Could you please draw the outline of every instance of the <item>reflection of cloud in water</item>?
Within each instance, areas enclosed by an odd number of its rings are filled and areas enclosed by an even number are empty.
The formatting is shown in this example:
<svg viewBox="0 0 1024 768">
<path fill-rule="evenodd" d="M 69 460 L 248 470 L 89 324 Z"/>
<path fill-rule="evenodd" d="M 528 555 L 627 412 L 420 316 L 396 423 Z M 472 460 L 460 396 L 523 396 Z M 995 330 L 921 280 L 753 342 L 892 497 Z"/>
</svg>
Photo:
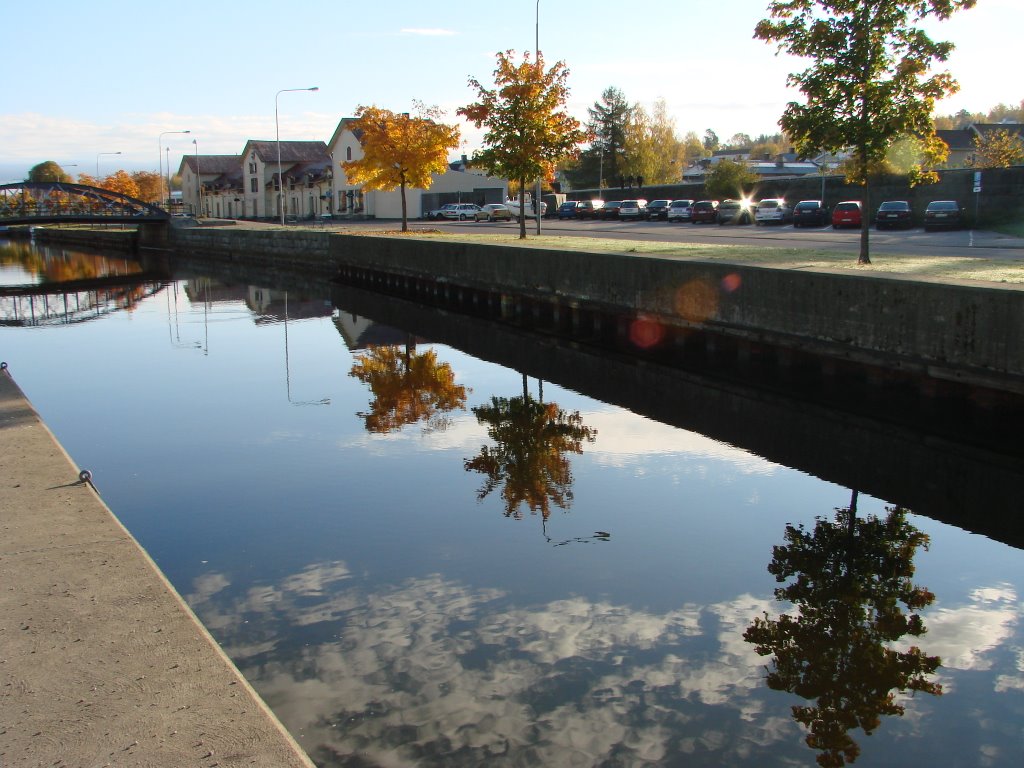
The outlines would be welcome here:
<svg viewBox="0 0 1024 768">
<path fill-rule="evenodd" d="M 274 586 L 253 589 L 232 599 L 224 577 L 213 573 L 198 579 L 191 599 L 197 613 L 214 631 L 279 717 L 319 763 L 362 765 L 600 765 L 650 765 L 686 755 L 709 764 L 758 763 L 772 749 L 790 750 L 803 759 L 802 733 L 764 687 L 764 662 L 741 636 L 753 617 L 776 608 L 775 602 L 746 595 L 707 607 L 687 605 L 662 614 L 575 596 L 534 607 L 507 606 L 507 596 L 498 590 L 471 589 L 434 575 L 366 594 L 343 562 L 331 562 L 307 568 Z M 983 652 L 1008 639 L 1016 615 L 1012 592 L 977 591 L 974 605 L 929 614 L 928 652 L 936 640 L 960 664 L 976 663 Z M 908 703 L 908 725 L 915 719 L 912 701 Z"/>
<path fill-rule="evenodd" d="M 675 456 L 698 461 L 707 460 L 724 463 L 744 474 L 772 475 L 779 467 L 760 457 L 725 443 L 616 408 L 580 413 L 583 423 L 597 431 L 597 441 L 586 446 L 584 453 L 600 465 L 619 467 L 639 465 L 640 460 L 653 456 Z M 381 441 L 388 441 L 388 450 L 393 450 L 397 444 L 407 443 L 416 450 L 460 451 L 468 456 L 477 453 L 481 443 L 487 441 L 485 431 L 471 414 L 453 415 L 446 430 L 424 434 L 416 425 L 385 435 L 360 434 L 349 437 L 340 447 L 357 447 L 370 450 L 380 447 Z M 707 468 L 696 466 L 689 471 L 704 474 Z"/>
<path fill-rule="evenodd" d="M 740 634 L 752 617 L 770 606 L 748 596 L 706 611 L 691 605 L 661 614 L 575 597 L 532 608 L 503 609 L 504 594 L 496 590 L 471 590 L 433 575 L 364 597 L 353 590 L 331 595 L 326 586 L 350 577 L 343 563 L 311 567 L 275 586 L 253 589 L 230 605 L 214 605 L 226 592 L 195 589 L 196 611 L 219 635 L 232 658 L 250 660 L 249 679 L 317 760 L 331 765 L 336 755 L 358 753 L 378 765 L 420 764 L 479 765 L 502 755 L 512 763 L 589 766 L 612 757 L 624 765 L 657 764 L 669 749 L 677 753 L 712 750 L 723 759 L 794 734 L 789 718 L 765 721 L 759 701 L 744 701 L 762 685 L 760 662 Z M 305 646 L 290 656 L 269 649 L 273 638 L 252 639 L 247 632 L 272 633 L 318 622 L 336 622 L 331 641 Z M 719 636 L 709 657 L 702 622 L 712 622 Z M 207 576 L 202 582 L 221 584 L 221 579 Z"/>
<path fill-rule="evenodd" d="M 993 662 L 989 653 L 1012 637 L 1020 617 L 1015 591 L 1008 584 L 1000 587 L 975 589 L 970 595 L 972 603 L 955 608 L 940 608 L 929 611 L 924 618 L 928 632 L 923 638 L 914 642 L 904 641 L 903 646 L 918 644 L 926 646 L 929 654 L 941 656 L 943 668 L 947 670 L 989 670 Z"/>
</svg>

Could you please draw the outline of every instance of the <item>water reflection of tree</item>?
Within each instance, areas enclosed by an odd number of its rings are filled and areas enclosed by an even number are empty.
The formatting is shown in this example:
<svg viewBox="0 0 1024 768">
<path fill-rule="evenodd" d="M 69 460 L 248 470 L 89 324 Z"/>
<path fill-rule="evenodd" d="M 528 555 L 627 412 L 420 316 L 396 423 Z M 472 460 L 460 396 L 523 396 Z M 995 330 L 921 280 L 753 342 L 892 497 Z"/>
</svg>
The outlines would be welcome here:
<svg viewBox="0 0 1024 768">
<path fill-rule="evenodd" d="M 855 491 L 849 508 L 837 508 L 834 522 L 819 518 L 811 534 L 801 526 L 786 526 L 785 545 L 776 546 L 768 570 L 784 586 L 775 590 L 776 598 L 796 606 L 797 616 L 782 614 L 776 619 L 756 618 L 743 636 L 763 656 L 774 655 L 766 680 L 770 688 L 797 694 L 814 704 L 793 707 L 793 718 L 808 728 L 807 745 L 821 752 L 816 759 L 820 766 L 841 766 L 855 761 L 861 749 L 848 732 L 858 727 L 871 735 L 883 715 L 903 715 L 904 707 L 895 701 L 896 690 L 941 695 L 941 686 L 927 679 L 941 664 L 938 656 L 927 656 L 916 645 L 901 653 L 889 646 L 906 635 L 918 637 L 927 631 L 917 611 L 934 601 L 934 594 L 912 583 L 915 550 L 928 546 L 928 537 L 907 521 L 907 510 L 888 507 L 886 516 L 857 519 Z"/>
<path fill-rule="evenodd" d="M 447 413 L 464 408 L 467 397 L 467 388 L 455 383 L 455 375 L 448 363 L 439 363 L 433 350 L 417 353 L 411 343 L 403 349 L 397 345 L 379 346 L 368 348 L 353 363 L 350 374 L 369 386 L 373 396 L 369 412 L 357 414 L 364 419 L 367 432 L 384 433 L 398 430 L 408 424 L 423 422 L 429 430 L 444 430 L 448 425 Z"/>
<path fill-rule="evenodd" d="M 18 266 L 30 274 L 42 278 L 44 282 L 54 283 L 124 274 L 133 274 L 141 272 L 141 266 L 135 261 L 124 259 L 112 259 L 102 256 L 71 251 L 62 251 L 57 255 L 47 253 L 29 243 L 5 243 L 0 246 L 0 265 Z"/>
<path fill-rule="evenodd" d="M 479 455 L 464 462 L 465 469 L 485 474 L 486 479 L 477 496 L 481 501 L 500 485 L 506 516 L 522 518 L 520 507 L 525 503 L 532 515 L 541 512 L 545 521 L 550 514 L 552 504 L 564 509 L 572 503 L 572 473 L 567 453 L 581 454 L 583 442 L 594 442 L 597 431 L 584 425 L 579 412 L 567 413 L 554 403 L 545 403 L 528 395 L 525 375 L 523 397 L 506 398 L 492 397 L 490 404 L 472 408 L 479 423 L 487 426 L 488 436 L 495 442 L 494 446 L 482 446 Z"/>
</svg>

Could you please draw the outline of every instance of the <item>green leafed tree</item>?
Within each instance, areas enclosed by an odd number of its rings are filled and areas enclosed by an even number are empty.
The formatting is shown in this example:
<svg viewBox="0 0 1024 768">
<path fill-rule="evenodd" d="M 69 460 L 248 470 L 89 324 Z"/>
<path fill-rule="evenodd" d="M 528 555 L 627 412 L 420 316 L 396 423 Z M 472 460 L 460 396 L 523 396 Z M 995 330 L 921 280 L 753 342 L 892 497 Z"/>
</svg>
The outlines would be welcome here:
<svg viewBox="0 0 1024 768">
<path fill-rule="evenodd" d="M 716 199 L 734 199 L 742 197 L 751 190 L 758 180 L 757 175 L 750 170 L 745 163 L 722 158 L 712 166 L 705 178 L 705 193 L 710 197 Z"/>
<path fill-rule="evenodd" d="M 932 118 L 935 102 L 958 89 L 949 72 L 931 73 L 932 64 L 948 60 L 953 44 L 933 41 L 919 25 L 930 18 L 945 20 L 958 10 L 975 6 L 974 0 L 777 0 L 769 4 L 770 18 L 761 20 L 755 30 L 755 37 L 778 44 L 780 50 L 810 62 L 805 70 L 789 75 L 789 84 L 798 87 L 805 97 L 804 103 L 790 102 L 779 121 L 782 128 L 793 139 L 799 152 L 806 156 L 818 151 L 853 150 L 864 187 L 864 211 L 870 209 L 869 166 L 884 157 L 891 144 L 901 136 L 929 137 L 934 135 Z M 870 263 L 869 244 L 870 216 L 863 217 L 858 263 Z"/>
<path fill-rule="evenodd" d="M 32 167 L 29 171 L 27 180 L 31 182 L 73 182 L 72 177 L 64 171 L 62 167 L 54 161 L 45 161 Z"/>
<path fill-rule="evenodd" d="M 549 177 L 560 160 L 577 156 L 579 145 L 588 138 L 579 122 L 565 111 L 569 90 L 567 84 L 569 70 L 561 60 L 546 71 L 542 54 L 533 62 L 527 52 L 517 64 L 513 51 L 498 53 L 493 88 L 486 88 L 475 78 L 469 78 L 469 84 L 477 93 L 478 101 L 457 110 L 478 128 L 485 126 L 484 149 L 474 155 L 473 163 L 496 175 L 503 176 L 518 183 L 520 189 L 525 189 L 529 180 Z M 526 216 L 520 216 L 520 239 L 526 239 Z"/>
<path fill-rule="evenodd" d="M 588 120 L 586 128 L 591 138 L 590 146 L 581 152 L 577 161 L 568 173 L 569 180 L 576 187 L 593 187 L 606 186 L 607 179 L 616 179 L 623 173 L 620 166 L 626 142 L 626 132 L 633 108 L 619 89 L 610 86 L 603 91 L 600 99 L 588 108 Z"/>
<path fill-rule="evenodd" d="M 855 491 L 848 508 L 835 509 L 835 521 L 819 517 L 812 532 L 801 526 L 786 526 L 785 544 L 776 546 L 768 570 L 781 585 L 774 595 L 790 611 L 777 617 L 757 617 L 743 635 L 760 655 L 772 657 L 766 679 L 769 689 L 794 693 L 807 703 L 792 706 L 793 718 L 807 729 L 806 745 L 818 751 L 816 761 L 823 768 L 836 768 L 855 762 L 861 749 L 849 732 L 859 729 L 870 735 L 880 726 L 882 716 L 903 716 L 904 706 L 896 691 L 942 695 L 942 686 L 932 679 L 942 660 L 900 640 L 908 636 L 916 640 L 927 632 L 920 612 L 934 601 L 934 594 L 913 582 L 915 554 L 919 548 L 928 548 L 928 537 L 908 521 L 906 509 L 887 508 L 885 517 L 857 518 Z"/>
</svg>

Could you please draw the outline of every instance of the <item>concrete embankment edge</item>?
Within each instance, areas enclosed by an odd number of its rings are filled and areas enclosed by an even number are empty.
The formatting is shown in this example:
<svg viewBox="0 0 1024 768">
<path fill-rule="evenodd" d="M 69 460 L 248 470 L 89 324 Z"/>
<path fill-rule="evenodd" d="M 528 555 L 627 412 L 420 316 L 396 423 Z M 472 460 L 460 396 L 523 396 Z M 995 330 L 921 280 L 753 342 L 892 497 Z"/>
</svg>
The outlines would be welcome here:
<svg viewBox="0 0 1024 768">
<path fill-rule="evenodd" d="M 565 308 L 587 306 L 676 326 L 848 360 L 1020 393 L 1024 392 L 1024 336 L 1010 332 L 1024 315 L 1024 291 L 1020 286 L 929 280 L 886 274 L 797 270 L 620 253 L 590 253 L 515 246 L 317 232 L 240 231 L 197 229 L 171 231 L 170 245 L 181 253 L 227 262 L 329 278 L 352 271 L 424 280 L 481 291 L 506 293 Z"/>
<path fill-rule="evenodd" d="M 8 374 L 0 371 L 0 585 L 0 765 L 148 766 L 229 765 L 309 768 L 313 765 L 185 604 L 148 555 L 118 521 L 89 483 L 79 482 L 77 468 Z"/>
</svg>

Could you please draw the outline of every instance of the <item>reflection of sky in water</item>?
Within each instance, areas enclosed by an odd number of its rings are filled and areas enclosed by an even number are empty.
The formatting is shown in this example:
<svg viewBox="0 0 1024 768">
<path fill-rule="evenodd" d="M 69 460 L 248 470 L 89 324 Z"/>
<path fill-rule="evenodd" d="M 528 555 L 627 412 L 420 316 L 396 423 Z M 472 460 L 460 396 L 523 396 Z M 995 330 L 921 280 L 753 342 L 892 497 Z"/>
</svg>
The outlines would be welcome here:
<svg viewBox="0 0 1024 768">
<path fill-rule="evenodd" d="M 757 764 L 784 753 L 802 763 L 800 737 L 780 696 L 764 690 L 762 661 L 741 636 L 753 617 L 776 609 L 771 601 L 744 594 L 725 602 L 655 613 L 578 596 L 529 607 L 515 606 L 501 590 L 472 589 L 434 574 L 372 591 L 340 561 L 310 566 L 275 585 L 235 594 L 223 573 L 199 577 L 189 600 L 286 724 L 316 758 L 328 764 L 339 755 L 358 753 L 374 764 L 478 765 L 500 758 L 513 765 L 597 765 L 612 758 L 619 764 Z M 950 660 L 940 675 L 949 698 L 908 700 L 906 717 L 884 723 L 864 747 L 925 728 L 942 706 L 962 710 L 954 697 L 964 671 L 996 671 L 995 692 L 1021 691 L 1020 607 L 1014 590 L 1004 586 L 972 591 L 964 605 L 930 611 L 923 647 Z M 995 737 L 1011 735 L 1015 715 L 993 710 L 980 723 Z M 1016 747 L 1012 740 L 983 749 L 997 765 Z"/>
<path fill-rule="evenodd" d="M 477 502 L 481 480 L 462 465 L 490 440 L 471 412 L 454 414 L 446 431 L 425 432 L 416 425 L 388 435 L 368 435 L 356 413 L 367 409 L 368 389 L 348 375 L 353 359 L 329 316 L 290 320 L 287 370 L 283 323 L 237 299 L 204 302 L 199 282 L 190 302 L 183 287 L 98 323 L 26 333 L 0 328 L 0 343 L 16 379 L 77 462 L 91 469 L 102 494 L 304 746 L 325 765 L 810 765 L 814 759 L 789 711 L 800 699 L 765 688 L 763 659 L 741 637 L 754 615 L 779 613 L 767 567 L 788 523 L 808 523 L 849 501 L 851 492 L 703 436 L 654 422 L 544 381 L 543 399 L 580 415 L 598 437 L 571 459 L 574 502 L 550 516 L 508 520 L 496 493 Z M 936 593 L 919 646 L 944 660 L 937 677 L 947 694 L 910 699 L 904 717 L 885 719 L 870 738 L 858 733 L 863 765 L 1018 765 L 1024 763 L 1024 635 L 1021 630 L 1022 552 L 919 516 L 910 519 L 933 540 L 916 558 L 915 581 Z M 419 344 L 434 350 L 470 391 L 468 407 L 522 394 L 522 375 L 441 345 Z M 861 495 L 861 514 L 882 514 L 884 503 Z M 328 406 L 293 406 L 292 401 L 331 400 Z"/>
</svg>

